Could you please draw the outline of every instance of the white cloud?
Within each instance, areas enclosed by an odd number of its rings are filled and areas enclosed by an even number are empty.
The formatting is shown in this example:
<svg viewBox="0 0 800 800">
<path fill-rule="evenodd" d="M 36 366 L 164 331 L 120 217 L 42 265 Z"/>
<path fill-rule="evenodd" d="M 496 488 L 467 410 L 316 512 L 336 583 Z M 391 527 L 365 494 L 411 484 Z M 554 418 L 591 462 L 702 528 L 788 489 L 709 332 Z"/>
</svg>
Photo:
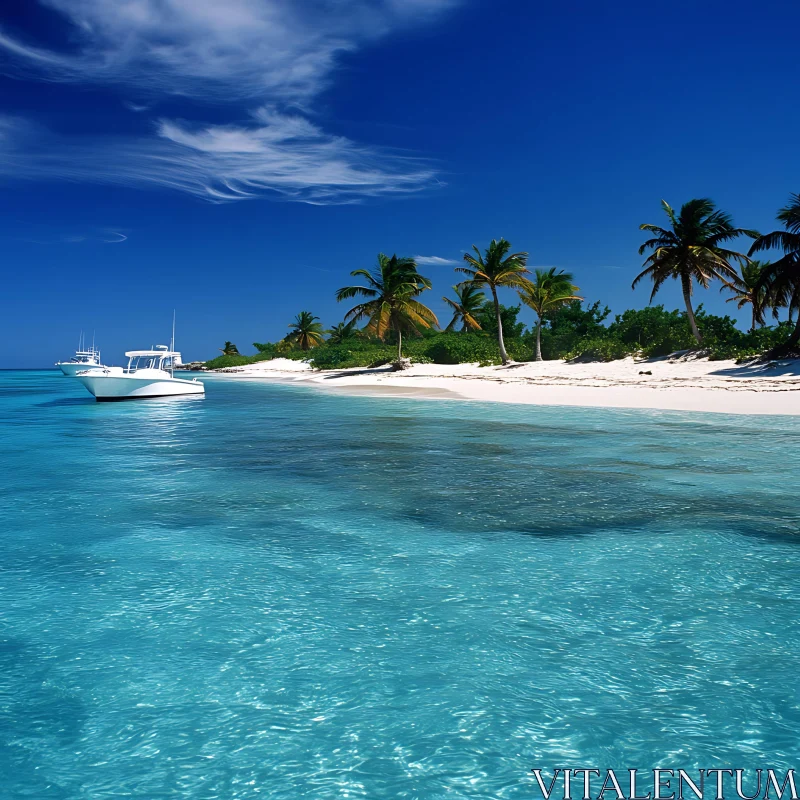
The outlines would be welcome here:
<svg viewBox="0 0 800 800">
<path fill-rule="evenodd" d="M 423 256 L 419 255 L 414 257 L 414 259 L 418 265 L 433 266 L 452 266 L 460 264 L 461 262 L 457 260 L 450 259 L 434 256 Z"/>
<path fill-rule="evenodd" d="M 289 107 L 308 111 L 312 98 L 328 84 L 339 53 L 352 50 L 404 26 L 420 24 L 463 0 L 113 0 L 36 0 L 69 20 L 71 48 L 55 52 L 0 32 L 0 56 L 5 56 L 4 71 L 55 81 L 111 84 L 128 89 L 137 102 L 121 98 L 130 110 L 143 112 L 169 95 L 188 95 L 207 101 L 257 105 L 249 120 L 232 123 L 209 125 L 166 118 L 154 122 L 154 135 L 134 137 L 86 136 L 76 139 L 30 128 L 29 135 L 17 136 L 25 121 L 10 118 L 8 129 L 0 118 L 0 176 L 167 187 L 217 202 L 271 195 L 313 203 L 354 202 L 363 197 L 413 192 L 437 183 L 431 167 L 402 154 L 364 146 L 346 138 L 327 134 L 305 117 L 280 111 Z"/>
<path fill-rule="evenodd" d="M 86 243 L 93 244 L 99 243 L 116 244 L 127 241 L 128 236 L 118 230 L 107 228 L 93 228 L 81 231 L 60 232 L 49 224 L 34 224 L 26 230 L 17 230 L 17 234 L 23 234 L 20 238 L 24 241 L 36 244 L 48 245 L 55 244 L 82 244 Z"/>
<path fill-rule="evenodd" d="M 433 182 L 433 171 L 417 160 L 402 155 L 361 146 L 343 137 L 329 136 L 303 118 L 280 114 L 267 108 L 258 110 L 251 125 L 199 127 L 171 120 L 160 120 L 156 139 L 110 138 L 69 141 L 27 125 L 24 138 L 13 136 L 14 124 L 8 124 L 9 134 L 0 140 L 0 176 L 33 179 L 56 179 L 145 187 L 157 186 L 186 192 L 213 202 L 225 202 L 269 195 L 316 204 L 353 203 L 364 197 L 416 192 Z M 0 117 L 0 138 L 4 129 L 4 118 Z"/>
<path fill-rule="evenodd" d="M 0 32 L 0 46 L 13 56 L 18 69 L 37 72 L 52 80 L 124 83 L 152 93 L 163 92 L 229 99 L 247 97 L 298 100 L 314 95 L 325 85 L 338 55 L 384 35 L 398 27 L 418 23 L 456 4 L 456 0 L 230 0 L 37 0 L 69 20 L 74 47 L 68 52 L 53 52 Z"/>
</svg>

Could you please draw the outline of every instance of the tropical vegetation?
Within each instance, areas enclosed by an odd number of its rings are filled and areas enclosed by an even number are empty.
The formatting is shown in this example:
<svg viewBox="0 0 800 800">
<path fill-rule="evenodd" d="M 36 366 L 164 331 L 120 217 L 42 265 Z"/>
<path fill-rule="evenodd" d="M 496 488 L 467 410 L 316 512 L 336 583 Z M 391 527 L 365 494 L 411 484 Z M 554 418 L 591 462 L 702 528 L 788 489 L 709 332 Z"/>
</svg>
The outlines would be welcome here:
<svg viewBox="0 0 800 800">
<path fill-rule="evenodd" d="M 337 301 L 358 300 L 333 327 L 325 331 L 318 316 L 302 310 L 290 325 L 290 333 L 278 342 L 254 343 L 257 354 L 244 357 L 231 342 L 226 342 L 221 355 L 206 364 L 207 368 L 219 368 L 279 357 L 305 359 L 318 368 L 371 367 L 398 362 L 404 354 L 415 362 L 501 364 L 532 359 L 611 360 L 631 355 L 649 359 L 689 351 L 712 358 L 748 358 L 799 355 L 800 337 L 800 195 L 795 194 L 776 215 L 783 228 L 762 236 L 756 230 L 740 228 L 709 199 L 692 199 L 675 212 L 664 200 L 661 204 L 670 224 L 664 227 L 647 223 L 639 227 L 650 235 L 638 251 L 647 257 L 632 286 L 646 279 L 652 282 L 650 305 L 615 315 L 599 301 L 588 302 L 579 296 L 572 273 L 555 268 L 527 270 L 528 252 L 513 252 L 508 239 L 494 239 L 483 251 L 474 245 L 455 272 L 468 276 L 453 287 L 454 295 L 441 298 L 452 318 L 442 331 L 435 313 L 419 298 L 432 287 L 430 279 L 420 274 L 413 258 L 379 254 L 373 270 L 357 269 L 350 274 L 361 281 L 337 290 Z M 750 330 L 742 331 L 732 317 L 712 314 L 693 302 L 697 288 L 708 289 L 715 280 L 739 309 L 750 308 Z M 685 308 L 670 310 L 651 302 L 670 278 L 679 282 Z M 741 236 L 755 239 L 747 254 L 733 248 L 731 242 Z M 523 304 L 535 312 L 535 323 L 530 329 L 518 318 Z M 776 250 L 780 255 L 772 262 L 754 260 L 753 255 Z M 500 290 L 517 297 L 518 305 L 500 303 Z M 775 324 L 767 325 L 767 315 L 772 314 Z"/>
<path fill-rule="evenodd" d="M 766 293 L 764 287 L 760 285 L 761 274 L 766 266 L 766 262 L 755 260 L 751 260 L 741 265 L 739 275 L 723 285 L 720 290 L 730 289 L 734 294 L 730 297 L 725 302 L 736 302 L 739 310 L 749 305 L 751 312 L 751 332 L 760 324 L 764 325 L 764 320 L 761 314 L 766 298 Z"/>
<path fill-rule="evenodd" d="M 391 332 L 397 340 L 397 359 L 402 357 L 403 333 L 419 336 L 420 330 L 439 325 L 435 313 L 416 299 L 422 292 L 431 288 L 431 281 L 418 273 L 416 262 L 411 258 L 378 254 L 377 266 L 371 271 L 359 268 L 350 273 L 354 277 L 362 277 L 367 285 L 355 285 L 342 288 L 336 294 L 337 302 L 362 296 L 366 299 L 349 310 L 345 316 L 345 322 L 366 320 L 365 332 L 383 342 Z"/>
<path fill-rule="evenodd" d="M 327 343 L 333 345 L 337 345 L 342 344 L 349 340 L 359 338 L 361 333 L 357 326 L 357 320 L 351 320 L 348 322 L 341 322 L 334 325 L 331 329 L 327 331 L 328 336 Z"/>
<path fill-rule="evenodd" d="M 788 204 L 778 212 L 777 218 L 783 225 L 785 229 L 772 232 L 756 239 L 751 248 L 751 254 L 774 249 L 780 250 L 783 254 L 778 260 L 762 269 L 756 288 L 761 293 L 757 302 L 759 314 L 763 314 L 764 308 L 770 305 L 776 317 L 778 308 L 785 307 L 789 308 L 789 319 L 797 312 L 797 322 L 786 342 L 778 349 L 782 352 L 788 353 L 796 350 L 800 341 L 800 194 L 792 194 Z"/>
<path fill-rule="evenodd" d="M 555 267 L 548 270 L 536 269 L 535 274 L 535 280 L 521 290 L 520 295 L 521 301 L 534 310 L 537 316 L 536 329 L 536 347 L 535 358 L 538 362 L 542 360 L 541 340 L 541 331 L 543 322 L 547 314 L 575 300 L 579 301 L 583 299 L 575 294 L 579 288 L 572 283 L 573 277 L 569 272 L 557 271 Z"/>
<path fill-rule="evenodd" d="M 297 345 L 304 352 L 321 344 L 324 340 L 324 331 L 318 317 L 307 311 L 301 311 L 289 326 L 291 332 L 286 336 L 286 341 Z"/>
<path fill-rule="evenodd" d="M 525 289 L 530 285 L 526 277 L 529 273 L 526 267 L 528 252 L 509 253 L 511 246 L 507 240 L 502 238 L 498 240 L 493 240 L 483 254 L 474 244 L 473 247 L 474 255 L 466 253 L 464 259 L 468 266 L 456 268 L 456 272 L 467 274 L 469 283 L 478 288 L 486 287 L 490 290 L 495 311 L 500 358 L 503 364 L 507 364 L 509 359 L 504 340 L 502 321 L 497 291 L 501 287 L 508 287 L 514 289 Z"/>
<path fill-rule="evenodd" d="M 225 341 L 223 348 L 220 348 L 220 350 L 223 354 L 223 356 L 236 356 L 240 355 L 237 346 L 230 341 Z"/>
<path fill-rule="evenodd" d="M 467 282 L 453 286 L 456 297 L 456 301 L 446 297 L 441 298 L 450 306 L 453 312 L 453 316 L 445 331 L 452 331 L 460 324 L 462 332 L 481 330 L 482 328 L 477 316 L 481 311 L 486 301 L 485 294 L 473 283 Z"/>
<path fill-rule="evenodd" d="M 748 263 L 748 256 L 722 246 L 731 240 L 743 235 L 758 237 L 757 232 L 735 227 L 729 215 L 717 209 L 709 198 L 691 200 L 683 205 L 678 215 L 663 199 L 662 206 L 670 222 L 669 229 L 646 223 L 639 228 L 654 235 L 639 247 L 639 255 L 652 251 L 643 264 L 644 269 L 633 281 L 632 288 L 646 277 L 653 281 L 651 302 L 663 284 L 670 278 L 680 282 L 689 325 L 698 344 L 702 344 L 702 337 L 698 327 L 691 301 L 695 283 L 706 289 L 714 278 L 723 282 L 736 280 L 738 276 L 732 262 Z"/>
</svg>

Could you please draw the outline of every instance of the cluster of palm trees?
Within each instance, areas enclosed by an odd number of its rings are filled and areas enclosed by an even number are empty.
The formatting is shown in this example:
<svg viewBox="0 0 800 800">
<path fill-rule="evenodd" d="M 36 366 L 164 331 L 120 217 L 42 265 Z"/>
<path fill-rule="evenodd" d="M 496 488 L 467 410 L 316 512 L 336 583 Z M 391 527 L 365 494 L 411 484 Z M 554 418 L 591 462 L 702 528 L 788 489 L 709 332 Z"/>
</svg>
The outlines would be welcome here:
<svg viewBox="0 0 800 800">
<path fill-rule="evenodd" d="M 647 223 L 639 227 L 652 235 L 639 249 L 640 255 L 648 254 L 641 273 L 633 280 L 633 288 L 646 277 L 652 281 L 651 302 L 668 278 L 680 281 L 690 327 L 698 344 L 703 344 L 692 303 L 695 284 L 707 289 L 715 279 L 731 292 L 740 309 L 751 304 L 753 327 L 765 323 L 765 313 L 771 310 L 777 319 L 779 309 L 788 309 L 790 319 L 797 312 L 797 324 L 783 350 L 790 351 L 800 343 L 800 197 L 792 194 L 789 204 L 777 214 L 785 229 L 761 236 L 756 230 L 735 227 L 730 216 L 716 208 L 710 199 L 693 199 L 683 205 L 677 214 L 665 201 L 661 203 L 670 223 L 667 228 Z M 563 305 L 580 299 L 572 274 L 555 268 L 527 270 L 527 252 L 511 252 L 511 244 L 503 238 L 492 241 L 482 253 L 474 244 L 471 252 L 464 255 L 465 266 L 455 268 L 467 278 L 454 286 L 455 299 L 443 298 L 454 314 L 445 330 L 480 331 L 478 316 L 488 300 L 484 292 L 488 290 L 495 313 L 500 357 L 504 365 L 510 360 L 505 347 L 498 288 L 516 290 L 520 300 L 537 314 L 535 360 L 541 360 L 541 331 L 544 320 Z M 403 336 L 440 325 L 435 314 L 417 298 L 431 287 L 431 281 L 419 273 L 414 259 L 380 254 L 374 270 L 357 269 L 350 275 L 364 279 L 361 284 L 344 287 L 336 292 L 337 302 L 357 298 L 363 300 L 348 311 L 343 322 L 327 332 L 329 343 L 338 344 L 360 332 L 384 340 L 391 333 L 396 337 L 398 358 L 402 356 Z M 325 333 L 318 317 L 305 310 L 297 316 L 285 341 L 306 351 L 322 343 Z M 729 248 L 729 243 L 743 235 L 754 240 L 747 254 Z M 781 250 L 783 255 L 770 264 L 750 258 L 753 254 L 769 250 Z M 365 321 L 362 332 L 355 326 Z"/>
<path fill-rule="evenodd" d="M 505 347 L 497 289 L 506 286 L 517 291 L 521 301 L 533 309 L 537 315 L 537 331 L 536 360 L 542 360 L 541 349 L 541 326 L 545 314 L 575 299 L 581 299 L 576 294 L 578 287 L 572 284 L 573 276 L 563 271 L 537 269 L 533 280 L 529 279 L 530 272 L 527 268 L 528 253 L 523 252 L 508 254 L 511 247 L 508 241 L 501 238 L 492 242 L 483 254 L 473 245 L 474 255 L 468 253 L 463 256 L 468 266 L 456 268 L 457 272 L 468 275 L 468 280 L 453 288 L 464 291 L 468 287 L 476 291 L 485 287 L 490 290 L 496 316 L 501 363 L 506 364 L 510 361 Z"/>
<path fill-rule="evenodd" d="M 453 311 L 453 317 L 445 330 L 451 331 L 458 327 L 464 332 L 482 329 L 477 317 L 486 302 L 484 290 L 489 289 L 496 317 L 498 342 L 502 363 L 509 363 L 504 341 L 498 289 L 502 287 L 516 289 L 521 300 L 537 312 L 537 359 L 541 361 L 540 330 L 545 315 L 559 306 L 578 298 L 571 274 L 553 269 L 536 271 L 532 280 L 527 266 L 528 253 L 510 253 L 511 244 L 503 238 L 492 241 L 483 253 L 473 245 L 474 254 L 464 255 L 466 266 L 457 268 L 457 272 L 467 275 L 467 279 L 454 286 L 455 299 L 443 298 Z M 346 313 L 344 325 L 366 320 L 365 332 L 383 340 L 390 331 L 396 335 L 399 359 L 402 354 L 402 336 L 439 325 L 435 313 L 417 299 L 422 292 L 431 288 L 431 280 L 419 274 L 414 259 L 379 254 L 377 268 L 371 272 L 362 269 L 351 272 L 353 276 L 365 278 L 365 285 L 343 287 L 337 293 L 337 301 L 358 297 L 366 299 Z"/>
<path fill-rule="evenodd" d="M 707 288 L 715 278 L 735 294 L 728 300 L 736 302 L 740 309 L 749 303 L 752 311 L 752 328 L 765 323 L 766 312 L 770 311 L 777 320 L 780 309 L 788 309 L 790 321 L 800 308 L 800 195 L 794 194 L 787 205 L 778 212 L 777 218 L 785 228 L 765 235 L 753 230 L 735 227 L 730 216 L 717 209 L 710 199 L 695 199 L 684 204 L 678 214 L 663 200 L 662 205 L 670 223 L 668 228 L 647 224 L 640 225 L 641 229 L 654 235 L 639 248 L 640 255 L 650 252 L 644 263 L 644 269 L 633 281 L 634 288 L 641 279 L 648 278 L 654 282 L 650 301 L 669 278 L 680 281 L 688 318 L 695 340 L 702 345 L 702 337 L 697 325 L 692 304 L 694 284 Z M 725 245 L 742 235 L 754 239 L 747 254 L 730 249 Z M 780 348 L 786 352 L 794 350 L 800 341 L 800 312 L 788 341 Z M 751 259 L 755 253 L 778 249 L 783 254 L 771 264 Z"/>
</svg>

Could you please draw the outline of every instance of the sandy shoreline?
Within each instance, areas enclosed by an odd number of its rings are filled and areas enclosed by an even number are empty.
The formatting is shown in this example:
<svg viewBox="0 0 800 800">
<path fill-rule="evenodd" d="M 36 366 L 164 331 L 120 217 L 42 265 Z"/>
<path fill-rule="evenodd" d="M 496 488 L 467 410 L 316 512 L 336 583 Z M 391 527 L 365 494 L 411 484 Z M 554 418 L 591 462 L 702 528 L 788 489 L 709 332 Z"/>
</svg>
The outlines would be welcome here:
<svg viewBox="0 0 800 800">
<path fill-rule="evenodd" d="M 732 361 L 722 361 L 665 359 L 638 361 L 629 358 L 609 363 L 569 364 L 562 361 L 534 362 L 502 366 L 480 367 L 471 364 L 449 365 L 419 364 L 404 372 L 392 372 L 389 368 L 316 371 L 304 363 L 284 359 L 262 362 L 222 373 L 209 373 L 236 380 L 262 380 L 298 383 L 322 389 L 362 395 L 400 396 L 436 399 L 457 399 L 524 404 L 651 409 L 727 413 L 731 414 L 800 415 L 800 360 L 789 360 L 756 365 L 738 365 Z"/>
</svg>

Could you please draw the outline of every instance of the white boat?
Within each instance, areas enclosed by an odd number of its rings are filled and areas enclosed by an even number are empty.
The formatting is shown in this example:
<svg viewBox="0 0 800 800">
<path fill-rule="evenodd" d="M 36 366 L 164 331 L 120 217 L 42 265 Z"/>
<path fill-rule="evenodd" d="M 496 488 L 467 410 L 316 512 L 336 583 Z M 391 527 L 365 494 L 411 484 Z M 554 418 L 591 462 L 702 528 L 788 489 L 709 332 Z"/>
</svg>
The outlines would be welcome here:
<svg viewBox="0 0 800 800">
<path fill-rule="evenodd" d="M 68 361 L 57 362 L 56 364 L 65 376 L 74 376 L 80 371 L 84 371 L 92 369 L 105 369 L 101 362 L 100 351 L 94 348 L 94 341 L 90 347 L 86 347 L 84 343 L 83 333 L 79 340 L 79 346 L 73 358 Z"/>
<path fill-rule="evenodd" d="M 76 377 L 98 401 L 114 401 L 190 395 L 204 395 L 204 385 L 196 379 L 188 380 L 174 377 L 174 369 L 181 364 L 180 353 L 171 350 L 165 345 L 160 345 L 152 350 L 132 351 L 124 353 L 128 359 L 128 368 L 116 367 L 92 368 L 76 374 Z"/>
<path fill-rule="evenodd" d="M 100 357 L 100 352 L 92 349 L 83 351 L 78 350 L 73 358 L 68 361 L 58 362 L 56 364 L 65 376 L 75 376 L 77 372 L 98 369 L 104 369 L 104 365 L 101 364 Z"/>
</svg>

